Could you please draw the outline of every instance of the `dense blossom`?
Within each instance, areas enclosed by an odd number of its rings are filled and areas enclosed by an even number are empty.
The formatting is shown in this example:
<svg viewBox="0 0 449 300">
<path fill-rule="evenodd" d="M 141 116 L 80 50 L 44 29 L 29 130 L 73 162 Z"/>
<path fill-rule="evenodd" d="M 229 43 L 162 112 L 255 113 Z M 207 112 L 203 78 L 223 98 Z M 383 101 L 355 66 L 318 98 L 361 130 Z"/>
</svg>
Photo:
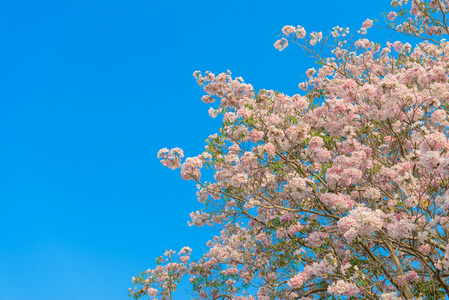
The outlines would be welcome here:
<svg viewBox="0 0 449 300">
<path fill-rule="evenodd" d="M 339 295 L 343 295 L 349 297 L 355 296 L 359 291 L 359 288 L 355 284 L 343 281 L 344 280 L 338 280 L 328 287 L 328 291 L 330 294 Z"/>
<path fill-rule="evenodd" d="M 159 150 L 158 156 L 162 164 L 173 169 L 180 168 L 182 178 L 198 183 L 198 200 L 205 208 L 191 213 L 191 226 L 213 225 L 221 231 L 207 243 L 206 253 L 198 260 L 191 259 L 191 249 L 186 247 L 177 253 L 170 251 L 157 260 L 157 266 L 132 279 L 136 287 L 129 292 L 136 299 L 144 295 L 161 299 L 170 299 L 182 277 L 188 277 L 193 289 L 193 299 L 221 299 L 244 300 L 269 299 L 447 299 L 449 295 L 449 249 L 448 244 L 449 216 L 449 148 L 447 115 L 449 111 L 449 44 L 444 38 L 449 32 L 446 21 L 449 5 L 447 0 L 392 0 L 392 12 L 384 14 L 387 27 L 394 31 L 416 38 L 419 43 L 413 47 L 409 42 L 394 40 L 383 45 L 375 43 L 364 37 L 377 21 L 366 19 L 358 33 L 350 34 L 349 28 L 333 27 L 328 36 L 296 26 L 288 25 L 281 30 L 283 35 L 274 45 L 279 51 L 296 44 L 318 61 L 318 65 L 305 71 L 306 81 L 300 83 L 301 94 L 290 96 L 270 90 L 256 91 L 240 77 L 233 78 L 230 71 L 220 74 L 195 72 L 194 77 L 205 93 L 201 101 L 216 105 L 208 111 L 211 117 L 222 116 L 223 124 L 219 132 L 208 138 L 205 151 L 199 155 L 185 158 L 180 148 Z M 322 57 L 319 49 L 329 49 L 328 57 Z"/>
</svg>

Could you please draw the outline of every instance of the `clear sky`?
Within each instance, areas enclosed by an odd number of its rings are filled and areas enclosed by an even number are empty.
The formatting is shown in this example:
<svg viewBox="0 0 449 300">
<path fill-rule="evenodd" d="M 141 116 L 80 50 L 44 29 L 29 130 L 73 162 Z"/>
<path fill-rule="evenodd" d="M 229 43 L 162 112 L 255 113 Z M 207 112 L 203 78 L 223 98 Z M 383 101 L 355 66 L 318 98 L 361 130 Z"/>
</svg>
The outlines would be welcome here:
<svg viewBox="0 0 449 300">
<path fill-rule="evenodd" d="M 160 148 L 180 146 L 191 157 L 204 150 L 204 140 L 219 129 L 219 120 L 210 119 L 207 112 L 210 106 L 201 102 L 202 91 L 191 74 L 197 70 L 219 73 L 230 69 L 234 76 L 241 76 L 257 89 L 273 89 L 292 95 L 299 92 L 298 85 L 307 69 L 314 66 L 297 46 L 279 52 L 272 46 L 284 25 L 303 25 L 309 32 L 313 30 L 326 32 L 336 25 L 358 30 L 366 18 L 378 18 L 381 12 L 389 10 L 389 1 L 331 0 L 248 1 L 244 0 L 213 1 L 97 0 L 43 0 L 37 1 L 1 0 L 0 8 L 0 300 L 124 300 L 133 275 L 154 266 L 154 259 L 168 249 L 178 250 L 187 245 L 194 249 L 193 256 L 198 257 L 213 234 L 210 229 L 187 227 L 188 213 L 201 207 L 196 200 L 194 183 L 182 181 L 178 173 L 161 166 L 155 155 Z M 368 36 L 374 35 L 381 41 L 390 35 L 372 29 Z M 188 295 L 181 290 L 176 299 L 188 299 Z"/>
</svg>

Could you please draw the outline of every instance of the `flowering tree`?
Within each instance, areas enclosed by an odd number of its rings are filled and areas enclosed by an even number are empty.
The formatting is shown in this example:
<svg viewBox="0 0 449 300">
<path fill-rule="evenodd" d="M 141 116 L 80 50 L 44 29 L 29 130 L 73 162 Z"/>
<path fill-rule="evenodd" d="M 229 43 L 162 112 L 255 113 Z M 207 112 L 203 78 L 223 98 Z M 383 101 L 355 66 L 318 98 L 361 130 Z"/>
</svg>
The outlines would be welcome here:
<svg viewBox="0 0 449 300">
<path fill-rule="evenodd" d="M 168 251 L 156 261 L 158 266 L 132 278 L 136 288 L 130 290 L 130 295 L 137 299 L 145 295 L 159 299 L 172 299 L 172 294 L 181 278 L 186 276 L 190 278 L 195 299 L 446 299 L 449 295 L 449 252 L 448 241 L 449 217 L 449 142 L 447 137 L 449 104 L 449 43 L 440 37 L 449 33 L 448 22 L 449 0 L 393 0 L 393 11 L 385 15 L 387 28 L 420 39 L 416 47 L 397 41 L 382 46 L 362 37 L 374 22 L 368 19 L 358 33 L 350 36 L 349 29 L 335 27 L 327 38 L 318 32 L 307 33 L 303 27 L 285 26 L 282 31 L 284 36 L 274 44 L 281 51 L 289 44 L 297 44 L 318 61 L 317 69 L 309 69 L 306 73 L 308 80 L 299 85 L 304 94 L 288 96 L 278 92 L 263 90 L 256 92 L 240 78 L 233 79 L 230 72 L 218 74 L 194 72 L 194 76 L 206 93 L 202 99 L 206 104 L 219 100 L 219 106 L 209 110 L 211 116 L 223 115 L 223 123 L 219 133 L 209 137 L 206 151 L 195 157 L 184 158 L 182 149 L 161 149 L 158 154 L 162 164 L 173 169 L 180 168 L 182 179 L 196 181 L 199 187 L 198 200 L 204 204 L 204 209 L 191 214 L 191 226 L 213 225 L 221 228 L 221 233 L 208 243 L 209 250 L 198 262 L 190 259 L 191 248 L 185 247 L 179 252 Z M 330 49 L 328 58 L 321 55 L 323 49 Z M 201 176 L 206 168 L 211 174 Z"/>
</svg>

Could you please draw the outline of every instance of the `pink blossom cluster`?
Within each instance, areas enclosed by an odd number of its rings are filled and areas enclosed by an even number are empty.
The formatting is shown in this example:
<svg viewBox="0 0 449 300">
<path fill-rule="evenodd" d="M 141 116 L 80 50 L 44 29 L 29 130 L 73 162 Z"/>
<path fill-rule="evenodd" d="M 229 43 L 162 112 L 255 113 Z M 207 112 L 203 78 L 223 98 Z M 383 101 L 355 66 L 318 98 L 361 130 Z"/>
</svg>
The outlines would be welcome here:
<svg viewBox="0 0 449 300">
<path fill-rule="evenodd" d="M 201 175 L 201 174 L 200 170 L 203 165 L 203 161 L 200 158 L 196 157 L 190 157 L 186 159 L 186 161 L 182 164 L 181 171 L 181 177 L 185 180 L 196 180 L 200 179 Z"/>
<path fill-rule="evenodd" d="M 158 159 L 160 159 L 162 164 L 172 169 L 180 168 L 181 164 L 181 160 L 184 156 L 183 150 L 179 148 L 174 148 L 170 150 L 166 149 L 168 148 L 164 148 L 160 150 L 159 151 L 157 155 Z"/>
<path fill-rule="evenodd" d="M 289 280 L 288 285 L 291 289 L 295 289 L 299 288 L 304 285 L 305 281 L 306 281 L 309 279 L 310 275 L 304 272 L 301 272 L 297 274 L 294 277 Z"/>
<path fill-rule="evenodd" d="M 327 291 L 331 294 L 336 295 L 345 295 L 343 296 L 351 297 L 356 296 L 359 292 L 359 288 L 353 283 L 347 282 L 343 280 L 338 280 L 328 287 Z"/>
<path fill-rule="evenodd" d="M 372 27 L 373 23 L 373 21 L 369 19 L 368 19 L 364 21 L 362 25 L 363 27 L 363 28 L 367 29 L 371 27 Z"/>
<path fill-rule="evenodd" d="M 325 193 L 321 195 L 321 201 L 325 204 L 330 208 L 339 212 L 346 212 L 354 208 L 356 204 L 356 202 L 350 197 L 352 196 L 341 194 Z"/>
<path fill-rule="evenodd" d="M 339 230 L 343 233 L 346 240 L 350 243 L 358 236 L 362 236 L 371 234 L 376 231 L 381 230 L 384 224 L 383 218 L 385 214 L 379 210 L 374 211 L 369 208 L 365 207 L 356 207 L 355 209 L 350 211 L 348 215 L 342 218 L 338 222 L 338 226 Z"/>
</svg>

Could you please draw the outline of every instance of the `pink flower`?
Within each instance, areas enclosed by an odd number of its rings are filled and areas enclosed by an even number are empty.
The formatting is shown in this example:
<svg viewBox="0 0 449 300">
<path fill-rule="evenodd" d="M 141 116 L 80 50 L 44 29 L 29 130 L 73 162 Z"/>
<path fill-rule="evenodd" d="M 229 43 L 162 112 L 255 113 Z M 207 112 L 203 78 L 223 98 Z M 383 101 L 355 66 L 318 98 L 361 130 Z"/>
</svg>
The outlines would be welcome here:
<svg viewBox="0 0 449 300">
<path fill-rule="evenodd" d="M 227 121 L 231 123 L 235 122 L 237 118 L 235 114 L 233 113 L 225 113 L 224 116 L 223 121 Z"/>
<path fill-rule="evenodd" d="M 305 284 L 303 283 L 309 279 L 309 275 L 308 274 L 304 272 L 300 272 L 288 281 L 288 285 L 291 289 L 295 289 L 300 287 Z"/>
<path fill-rule="evenodd" d="M 301 82 L 303 83 L 299 83 L 298 86 L 300 89 L 305 91 L 306 89 L 307 91 L 308 85 L 306 82 Z"/>
<path fill-rule="evenodd" d="M 423 167 L 429 172 L 431 172 L 433 168 L 436 168 L 440 162 L 440 152 L 438 151 L 428 151 L 422 155 L 420 160 Z"/>
<path fill-rule="evenodd" d="M 245 173 L 238 173 L 232 177 L 232 184 L 237 187 L 241 186 L 247 183 L 248 181 L 248 175 Z"/>
<path fill-rule="evenodd" d="M 324 193 L 320 198 L 322 202 L 330 207 L 331 209 L 336 210 L 339 212 L 346 212 L 351 209 L 355 208 L 355 201 L 351 199 L 352 198 L 348 195 L 338 194 L 328 193 Z"/>
<path fill-rule="evenodd" d="M 149 297 L 156 297 L 158 292 L 156 289 L 149 287 L 148 286 L 147 292 Z"/>
<path fill-rule="evenodd" d="M 216 110 L 211 107 L 208 111 L 210 117 L 215 118 L 217 115 L 217 110 Z"/>
<path fill-rule="evenodd" d="M 252 114 L 252 111 L 244 107 L 245 108 L 242 108 L 237 111 L 237 115 L 244 118 L 250 118 Z"/>
<path fill-rule="evenodd" d="M 326 242 L 326 238 L 330 235 L 326 234 L 328 233 L 316 231 L 314 232 L 312 232 L 306 239 L 307 242 L 313 247 L 318 247 L 324 243 Z"/>
<path fill-rule="evenodd" d="M 191 248 L 186 246 L 187 247 L 183 247 L 180 251 L 179 253 L 182 254 L 189 254 L 193 251 L 192 250 Z"/>
<path fill-rule="evenodd" d="M 272 125 L 276 125 L 281 123 L 282 121 L 281 117 L 280 119 L 276 114 L 271 114 L 267 119 L 266 121 L 268 126 Z"/>
<path fill-rule="evenodd" d="M 201 176 L 200 168 L 204 165 L 201 159 L 197 157 L 189 157 L 191 158 L 187 158 L 181 168 L 181 177 L 185 180 L 199 180 Z"/>
<path fill-rule="evenodd" d="M 304 39 L 306 35 L 306 29 L 305 31 L 304 27 L 298 25 L 296 29 L 296 37 L 302 39 Z"/>
<path fill-rule="evenodd" d="M 315 137 L 312 137 L 309 143 L 308 147 L 313 149 L 314 148 L 321 148 L 324 144 L 324 142 L 322 138 L 318 136 L 313 136 Z"/>
<path fill-rule="evenodd" d="M 162 148 L 158 153 L 157 157 L 161 160 L 161 164 L 170 168 L 173 169 L 179 168 L 181 165 L 181 160 L 184 156 L 183 150 L 179 148 L 173 148 L 169 152 L 167 148 Z"/>
<path fill-rule="evenodd" d="M 165 159 L 168 155 L 169 150 L 167 148 L 163 148 L 159 150 L 157 154 L 157 158 L 160 159 Z"/>
<path fill-rule="evenodd" d="M 399 41 L 395 41 L 393 44 L 393 47 L 396 52 L 398 52 L 402 51 L 403 43 Z"/>
<path fill-rule="evenodd" d="M 320 148 L 312 149 L 308 151 L 310 151 L 310 154 L 312 158 L 315 163 L 323 163 L 327 162 L 331 159 L 331 155 L 328 149 Z"/>
<path fill-rule="evenodd" d="M 419 249 L 419 251 L 423 252 L 425 254 L 429 254 L 431 250 L 431 246 L 428 244 L 424 244 L 426 245 L 421 245 Z"/>
<path fill-rule="evenodd" d="M 309 102 L 303 97 L 297 94 L 291 97 L 292 101 L 292 102 L 297 109 L 304 109 L 308 108 L 309 104 Z"/>
<path fill-rule="evenodd" d="M 273 158 L 274 157 L 276 153 L 275 152 L 275 148 L 273 144 L 271 143 L 267 143 L 264 147 L 264 149 L 267 154 L 270 158 Z"/>
<path fill-rule="evenodd" d="M 294 216 L 291 214 L 288 213 L 284 214 L 281 218 L 281 222 L 285 224 L 286 223 L 291 222 L 289 221 L 293 220 Z"/>
<path fill-rule="evenodd" d="M 414 271 L 411 271 L 405 274 L 407 278 L 408 281 L 411 282 L 418 282 L 420 278 L 419 278 L 418 274 Z"/>
<path fill-rule="evenodd" d="M 252 132 L 251 130 L 251 134 L 250 137 L 251 141 L 255 143 L 260 141 L 262 140 L 264 136 L 264 132 L 263 131 L 253 130 Z"/>
<path fill-rule="evenodd" d="M 332 285 L 328 287 L 328 291 L 330 294 L 339 295 L 343 295 L 347 297 L 350 297 L 355 296 L 359 293 L 359 289 L 355 284 L 347 282 L 342 280 L 338 280 L 338 281 L 333 283 Z"/>
<path fill-rule="evenodd" d="M 338 227 L 340 231 L 344 233 L 352 228 L 353 228 L 357 227 L 357 223 L 355 219 L 353 217 L 347 216 L 342 218 L 341 218 L 338 223 Z"/>
<path fill-rule="evenodd" d="M 342 89 L 350 91 L 356 88 L 357 87 L 357 83 L 353 80 L 351 79 L 347 79 L 349 80 L 346 80 L 342 87 Z"/>
<path fill-rule="evenodd" d="M 201 100 L 205 103 L 211 103 L 215 102 L 215 98 L 214 100 L 210 95 L 205 95 L 203 96 L 202 96 Z"/>
<path fill-rule="evenodd" d="M 381 300 L 400 300 L 404 298 L 400 298 L 395 295 L 397 294 L 393 292 L 391 293 L 383 293 L 381 296 Z"/>
<path fill-rule="evenodd" d="M 369 19 L 365 20 L 362 24 L 363 28 L 368 29 L 371 27 L 372 27 L 373 23 L 373 21 Z"/>
<path fill-rule="evenodd" d="M 310 78 L 315 74 L 316 74 L 316 70 L 313 68 L 311 68 L 306 71 L 306 76 Z"/>
<path fill-rule="evenodd" d="M 362 172 L 359 170 L 355 168 L 349 168 L 342 171 L 344 172 L 341 173 L 342 185 L 348 187 L 353 184 L 361 181 L 362 177 Z"/>
<path fill-rule="evenodd" d="M 293 26 L 287 25 L 288 26 L 284 26 L 282 29 L 283 34 L 287 36 L 294 32 L 295 32 L 295 28 Z"/>
<path fill-rule="evenodd" d="M 445 111 L 443 109 L 439 109 L 434 111 L 431 117 L 432 122 L 436 123 L 440 123 L 446 120 L 447 115 Z"/>
<path fill-rule="evenodd" d="M 390 21 L 394 21 L 397 15 L 397 13 L 393 11 L 391 11 L 388 15 L 388 20 Z"/>
<path fill-rule="evenodd" d="M 415 229 L 416 225 L 405 219 L 401 219 L 400 221 L 395 221 L 392 223 L 386 225 L 386 228 L 390 236 L 396 239 L 408 238 L 411 234 L 411 232 Z"/>
<path fill-rule="evenodd" d="M 295 236 L 296 233 L 300 231 L 303 227 L 301 223 L 297 222 L 295 225 L 291 225 L 288 230 L 289 234 L 293 236 Z"/>
<path fill-rule="evenodd" d="M 288 45 L 288 43 L 287 39 L 283 38 L 281 39 L 276 41 L 274 45 L 274 47 L 280 51 L 284 50 Z"/>
<path fill-rule="evenodd" d="M 238 154 L 240 151 L 240 146 L 238 144 L 234 144 L 228 148 L 230 153 Z"/>
<path fill-rule="evenodd" d="M 357 207 L 348 213 L 349 214 L 338 221 L 338 226 L 339 230 L 343 233 L 348 242 L 352 242 L 357 235 L 366 235 L 370 234 L 375 231 L 382 229 L 384 223 L 383 218 L 384 214 L 379 210 L 374 211 L 366 207 Z"/>
</svg>

